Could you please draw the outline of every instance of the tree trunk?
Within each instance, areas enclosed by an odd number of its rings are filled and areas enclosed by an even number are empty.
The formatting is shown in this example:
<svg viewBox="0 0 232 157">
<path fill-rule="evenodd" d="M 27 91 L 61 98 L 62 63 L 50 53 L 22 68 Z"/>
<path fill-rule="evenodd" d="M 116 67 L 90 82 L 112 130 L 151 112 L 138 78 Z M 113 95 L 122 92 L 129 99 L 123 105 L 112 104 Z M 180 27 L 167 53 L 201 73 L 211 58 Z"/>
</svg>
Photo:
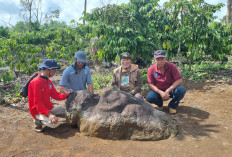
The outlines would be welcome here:
<svg viewBox="0 0 232 157">
<path fill-rule="evenodd" d="M 232 0 L 227 0 L 227 24 L 228 26 L 231 21 L 231 6 Z"/>
<path fill-rule="evenodd" d="M 29 14 L 29 22 L 31 25 L 32 17 L 32 5 L 33 1 L 34 0 L 30 1 L 28 5 L 30 6 L 28 6 Z"/>
<path fill-rule="evenodd" d="M 84 17 L 86 14 L 86 10 L 87 4 L 87 0 L 85 0 L 84 11 Z M 83 19 L 83 23 L 85 26 L 85 19 Z"/>
<path fill-rule="evenodd" d="M 181 51 L 182 50 L 181 43 L 182 40 L 180 40 L 180 41 L 177 54 L 178 60 L 179 67 L 180 66 L 184 68 L 183 63 Z M 183 7 L 180 15 L 181 19 L 181 27 L 183 24 Z"/>
</svg>

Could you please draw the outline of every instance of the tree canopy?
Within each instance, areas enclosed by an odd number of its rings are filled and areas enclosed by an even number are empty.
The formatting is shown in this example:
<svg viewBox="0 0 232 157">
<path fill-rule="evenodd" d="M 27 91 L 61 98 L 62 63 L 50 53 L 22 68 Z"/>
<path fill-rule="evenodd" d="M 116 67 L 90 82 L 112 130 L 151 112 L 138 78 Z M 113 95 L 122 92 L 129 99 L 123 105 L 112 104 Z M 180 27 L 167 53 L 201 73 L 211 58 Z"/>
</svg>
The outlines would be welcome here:
<svg viewBox="0 0 232 157">
<path fill-rule="evenodd" d="M 19 21 L 11 30 L 7 27 L 0 27 L 0 67 L 9 65 L 12 69 L 30 73 L 36 70 L 39 62 L 44 58 L 64 59 L 71 61 L 74 55 L 77 50 L 84 50 L 88 52 L 90 46 L 98 45 L 99 48 L 97 54 L 99 59 L 104 59 L 107 61 L 114 61 L 116 56 L 124 52 L 130 53 L 133 57 L 139 56 L 144 60 L 151 60 L 154 50 L 161 49 L 166 50 L 169 60 L 176 56 L 180 62 L 185 62 L 190 65 L 201 61 L 207 58 L 224 62 L 228 60 L 228 56 L 231 52 L 232 46 L 231 23 L 227 25 L 215 21 L 214 13 L 219 10 L 224 4 L 211 5 L 204 2 L 204 0 L 194 0 L 190 1 L 186 0 L 177 1 L 173 0 L 167 2 L 162 6 L 158 5 L 158 0 L 130 0 L 128 4 L 115 5 L 107 5 L 100 8 L 95 8 L 91 13 L 87 13 L 82 17 L 86 22 L 85 26 L 72 20 L 71 26 L 63 22 L 58 22 L 53 18 L 58 18 L 59 11 L 55 11 L 46 23 L 38 23 L 38 20 L 34 21 Z M 97 36 L 100 39 L 90 45 L 90 39 Z"/>
</svg>

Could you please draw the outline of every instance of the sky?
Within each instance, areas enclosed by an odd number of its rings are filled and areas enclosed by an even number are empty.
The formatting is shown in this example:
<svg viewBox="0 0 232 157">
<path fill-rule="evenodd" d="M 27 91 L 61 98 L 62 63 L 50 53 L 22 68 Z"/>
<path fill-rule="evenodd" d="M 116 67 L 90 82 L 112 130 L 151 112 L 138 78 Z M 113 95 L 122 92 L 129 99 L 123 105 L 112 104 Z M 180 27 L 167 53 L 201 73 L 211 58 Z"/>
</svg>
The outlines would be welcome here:
<svg viewBox="0 0 232 157">
<path fill-rule="evenodd" d="M 76 22 L 81 17 L 84 9 L 84 1 L 86 0 L 42 0 L 42 11 L 43 13 L 47 13 L 49 11 L 59 9 L 60 11 L 60 16 L 58 20 L 59 21 L 65 21 L 68 25 L 73 18 Z M 0 0 L 0 26 L 8 26 L 5 24 L 10 23 L 11 25 L 15 25 L 20 19 L 19 14 L 21 8 L 19 4 L 20 4 L 20 0 Z M 87 12 L 91 12 L 92 9 L 97 7 L 101 7 L 103 6 L 101 2 L 108 4 L 108 2 L 119 4 L 123 3 L 127 3 L 130 1 L 128 0 L 87 0 Z M 213 4 L 223 3 L 225 5 L 221 10 L 221 11 L 216 13 L 217 17 L 218 15 L 218 20 L 222 18 L 226 15 L 226 5 L 227 0 L 205 0 L 206 3 Z M 169 0 L 160 0 L 160 5 L 164 4 L 162 3 Z"/>
</svg>

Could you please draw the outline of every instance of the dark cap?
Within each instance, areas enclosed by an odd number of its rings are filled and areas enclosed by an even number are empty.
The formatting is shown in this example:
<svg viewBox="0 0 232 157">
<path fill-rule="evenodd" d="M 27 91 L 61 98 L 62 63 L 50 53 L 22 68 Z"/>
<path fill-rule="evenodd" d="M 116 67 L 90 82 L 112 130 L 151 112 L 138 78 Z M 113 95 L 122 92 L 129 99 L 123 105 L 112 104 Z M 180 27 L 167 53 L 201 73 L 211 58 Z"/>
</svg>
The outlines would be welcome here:
<svg viewBox="0 0 232 157">
<path fill-rule="evenodd" d="M 75 56 L 75 57 L 78 61 L 83 63 L 87 63 L 86 53 L 83 51 L 77 51 L 77 52 Z"/>
<path fill-rule="evenodd" d="M 123 52 L 125 53 L 120 54 L 120 60 L 123 59 L 132 59 L 131 55 L 127 52 Z"/>
<path fill-rule="evenodd" d="M 60 69 L 60 67 L 61 66 L 57 65 L 57 61 L 53 59 L 45 59 L 42 64 L 43 65 L 38 66 L 41 70 L 43 68 L 48 69 Z"/>
<path fill-rule="evenodd" d="M 162 50 L 158 50 L 154 52 L 154 56 L 155 60 L 157 58 L 163 57 L 166 57 L 165 53 L 166 52 Z"/>
</svg>

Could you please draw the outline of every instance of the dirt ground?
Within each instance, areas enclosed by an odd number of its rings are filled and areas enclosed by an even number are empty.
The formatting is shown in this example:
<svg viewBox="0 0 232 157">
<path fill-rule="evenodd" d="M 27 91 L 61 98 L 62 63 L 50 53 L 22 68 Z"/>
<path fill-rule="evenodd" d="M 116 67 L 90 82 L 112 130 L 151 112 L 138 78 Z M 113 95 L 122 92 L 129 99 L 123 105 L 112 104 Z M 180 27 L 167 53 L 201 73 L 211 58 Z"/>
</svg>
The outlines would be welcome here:
<svg viewBox="0 0 232 157">
<path fill-rule="evenodd" d="M 62 156 L 101 157 L 105 156 L 116 157 L 149 157 L 158 156 L 165 157 L 196 156 L 207 157 L 232 156 L 232 85 L 220 82 L 212 82 L 196 83 L 189 81 L 185 81 L 184 85 L 187 89 L 186 95 L 180 104 L 177 115 L 171 115 L 177 122 L 180 128 L 178 136 L 169 139 L 158 141 L 139 141 L 117 140 L 115 141 L 83 136 L 76 128 L 70 128 L 67 124 L 63 124 L 55 129 L 45 128 L 45 132 L 38 133 L 33 130 L 33 120 L 28 111 L 28 105 L 26 100 L 22 100 L 18 103 L 6 104 L 0 105 L 0 156 L 14 156 L 18 157 L 23 156 Z M 53 80 L 58 82 L 60 78 L 56 76 Z M 166 107 L 163 112 L 168 113 L 168 108 Z M 60 104 L 64 104 L 63 100 Z"/>
</svg>

